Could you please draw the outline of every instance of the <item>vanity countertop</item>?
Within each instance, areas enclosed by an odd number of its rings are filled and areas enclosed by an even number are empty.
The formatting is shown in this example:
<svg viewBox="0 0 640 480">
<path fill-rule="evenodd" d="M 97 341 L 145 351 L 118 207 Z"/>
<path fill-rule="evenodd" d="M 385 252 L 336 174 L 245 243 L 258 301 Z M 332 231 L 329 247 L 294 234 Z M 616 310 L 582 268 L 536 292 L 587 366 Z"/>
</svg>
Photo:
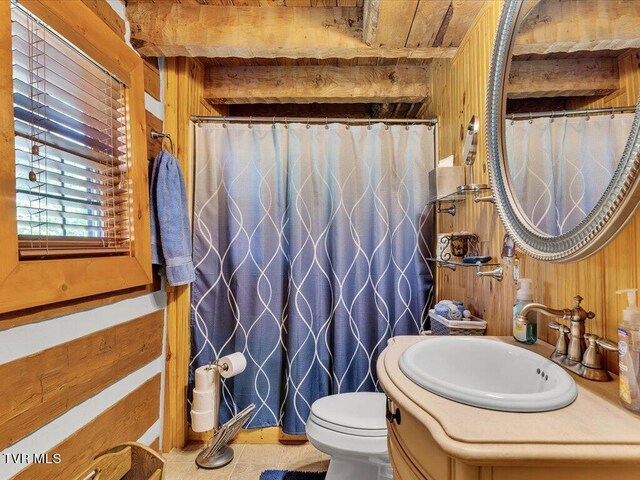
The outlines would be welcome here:
<svg viewBox="0 0 640 480">
<path fill-rule="evenodd" d="M 410 345 L 436 337 L 422 336 L 400 336 L 392 339 L 378 361 L 377 370 L 382 388 L 401 410 L 405 411 L 426 427 L 439 446 L 451 456 L 477 465 L 506 464 L 516 461 L 532 462 L 543 460 L 565 462 L 573 460 L 585 463 L 640 463 L 640 417 L 623 408 L 619 401 L 617 379 L 610 382 L 596 382 L 585 380 L 571 373 L 578 387 L 578 398 L 571 405 L 556 411 L 537 413 L 518 413 L 494 411 L 465 405 L 443 398 L 418 386 L 403 374 L 398 364 L 400 356 Z M 539 342 L 531 346 L 519 344 L 510 337 L 486 337 L 488 341 L 498 341 L 519 346 L 548 357 L 553 350 L 552 346 Z"/>
</svg>

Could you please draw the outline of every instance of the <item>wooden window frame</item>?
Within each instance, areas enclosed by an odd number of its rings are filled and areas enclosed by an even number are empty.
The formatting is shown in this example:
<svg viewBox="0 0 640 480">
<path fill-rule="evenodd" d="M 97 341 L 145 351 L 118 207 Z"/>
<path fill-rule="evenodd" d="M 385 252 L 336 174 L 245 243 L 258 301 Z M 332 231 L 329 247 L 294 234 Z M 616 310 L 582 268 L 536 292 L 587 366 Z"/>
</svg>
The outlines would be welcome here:
<svg viewBox="0 0 640 480">
<path fill-rule="evenodd" d="M 94 60 L 121 80 L 126 86 L 126 103 L 128 110 L 128 151 L 129 179 L 132 190 L 130 209 L 132 237 L 130 254 L 121 256 L 31 260 L 20 260 L 18 248 L 15 175 L 12 55 L 12 42 L 10 1 L 0 2 L 0 114 L 0 313 L 4 313 L 122 290 L 152 283 L 148 185 L 148 164 L 146 156 L 146 135 L 144 93 L 144 61 L 88 7 L 80 0 L 20 0 L 22 5 Z"/>
</svg>

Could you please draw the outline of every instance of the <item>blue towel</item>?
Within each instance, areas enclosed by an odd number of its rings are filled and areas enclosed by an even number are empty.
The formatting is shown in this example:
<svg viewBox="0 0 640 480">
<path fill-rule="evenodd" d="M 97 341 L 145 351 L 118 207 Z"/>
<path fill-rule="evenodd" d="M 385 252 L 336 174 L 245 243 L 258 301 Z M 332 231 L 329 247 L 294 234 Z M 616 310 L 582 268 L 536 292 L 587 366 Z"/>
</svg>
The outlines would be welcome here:
<svg viewBox="0 0 640 480">
<path fill-rule="evenodd" d="M 152 263 L 159 265 L 164 265 L 168 283 L 172 286 L 188 284 L 195 281 L 195 275 L 192 257 L 192 239 L 190 231 L 186 190 L 185 184 L 178 160 L 170 153 L 164 150 L 158 154 L 153 164 L 150 191 L 151 215 L 151 229 Z"/>
</svg>

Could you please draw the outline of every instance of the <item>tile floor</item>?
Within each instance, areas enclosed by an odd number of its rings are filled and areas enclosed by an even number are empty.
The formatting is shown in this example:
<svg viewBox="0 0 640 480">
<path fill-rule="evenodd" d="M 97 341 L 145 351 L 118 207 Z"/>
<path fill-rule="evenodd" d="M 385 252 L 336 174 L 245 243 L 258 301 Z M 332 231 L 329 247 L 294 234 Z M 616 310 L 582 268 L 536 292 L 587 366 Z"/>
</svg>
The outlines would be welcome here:
<svg viewBox="0 0 640 480">
<path fill-rule="evenodd" d="M 195 464 L 195 458 L 202 448 L 199 444 L 189 445 L 183 450 L 176 449 L 165 455 L 167 460 L 165 480 L 258 480 L 262 471 L 271 469 L 286 470 L 311 471 L 326 471 L 329 463 L 329 457 L 315 449 L 310 443 L 300 445 L 232 444 L 235 453 L 234 460 L 228 465 L 220 469 L 212 470 L 199 469 Z"/>
</svg>

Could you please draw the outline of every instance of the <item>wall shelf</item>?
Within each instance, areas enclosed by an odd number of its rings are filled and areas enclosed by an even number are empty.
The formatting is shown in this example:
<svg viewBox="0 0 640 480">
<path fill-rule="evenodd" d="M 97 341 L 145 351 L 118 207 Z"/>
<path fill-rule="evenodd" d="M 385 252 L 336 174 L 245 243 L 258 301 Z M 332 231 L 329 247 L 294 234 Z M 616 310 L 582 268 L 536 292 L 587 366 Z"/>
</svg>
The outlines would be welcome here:
<svg viewBox="0 0 640 480">
<path fill-rule="evenodd" d="M 471 267 L 475 268 L 480 267 L 497 267 L 501 265 L 498 263 L 493 263 L 489 262 L 483 263 L 479 262 L 473 263 L 465 263 L 457 261 L 446 260 L 434 258 L 426 258 L 426 260 L 432 262 L 436 263 L 438 267 L 444 268 L 448 268 L 455 271 L 459 267 Z"/>
<path fill-rule="evenodd" d="M 494 199 L 490 187 L 484 187 L 468 190 L 460 190 L 460 187 L 456 192 L 431 200 L 430 203 L 436 204 L 436 209 L 438 213 L 447 213 L 453 216 L 456 214 L 456 204 L 471 199 L 476 203 L 481 203 L 485 202 L 494 203 Z"/>
</svg>

